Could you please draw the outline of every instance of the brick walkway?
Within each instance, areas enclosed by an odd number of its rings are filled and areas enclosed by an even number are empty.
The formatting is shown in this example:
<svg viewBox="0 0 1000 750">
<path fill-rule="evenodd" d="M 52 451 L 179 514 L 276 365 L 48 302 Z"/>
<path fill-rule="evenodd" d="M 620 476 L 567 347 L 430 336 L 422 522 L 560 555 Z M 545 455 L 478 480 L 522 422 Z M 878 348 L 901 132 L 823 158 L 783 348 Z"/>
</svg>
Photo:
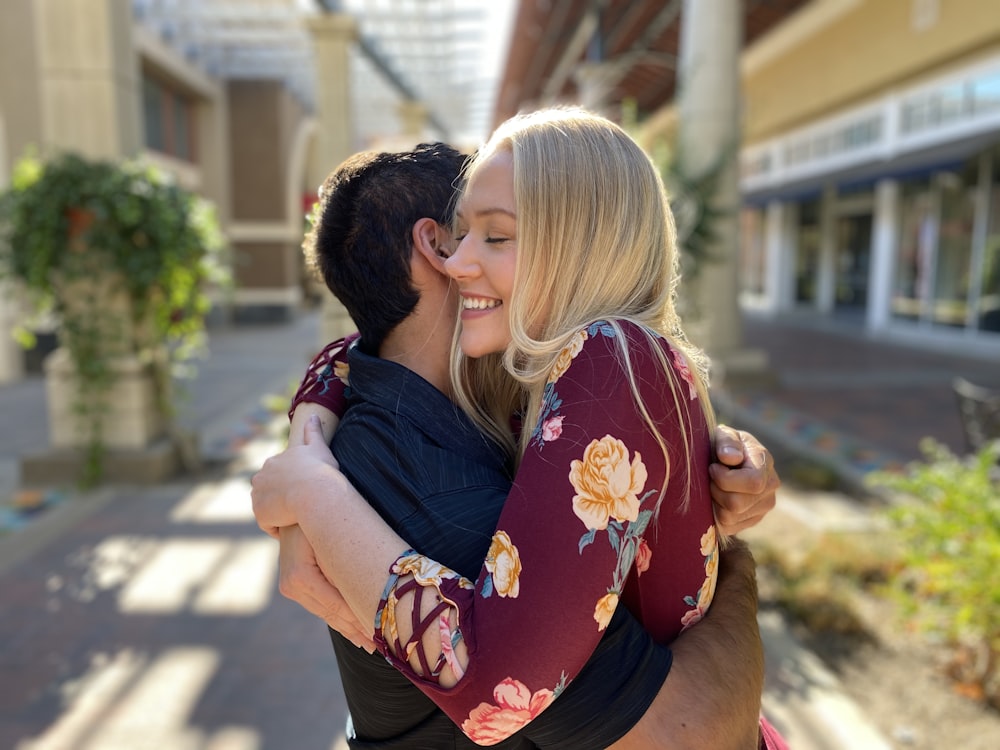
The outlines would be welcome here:
<svg viewBox="0 0 1000 750">
<path fill-rule="evenodd" d="M 260 405 L 263 394 L 279 394 L 295 380 L 316 347 L 316 318 L 306 316 L 292 324 L 221 330 L 213 335 L 211 356 L 193 385 L 188 421 L 201 432 L 203 450 L 216 458 L 211 471 L 154 487 L 114 487 L 83 495 L 66 488 L 51 488 L 54 507 L 0 533 L 0 747 L 27 750 L 137 750 L 241 750 L 341 748 L 345 708 L 324 626 L 276 593 L 276 547 L 258 531 L 249 513 L 248 477 L 280 445 L 282 421 Z M 769 435 L 827 452 L 846 465 L 849 445 L 869 445 L 868 462 L 899 461 L 914 457 L 917 438 L 931 434 L 956 447 L 961 445 L 949 378 L 958 372 L 988 385 L 1000 386 L 1000 358 L 971 359 L 929 354 L 788 323 L 747 321 L 746 341 L 769 352 L 781 387 L 726 393 L 742 410 L 743 424 L 771 442 Z M 19 452 L 45 448 L 44 391 L 37 381 L 0 387 L 0 502 L 17 484 L 10 472 Z M 814 723 L 827 704 L 811 712 L 809 689 L 790 698 L 795 686 L 779 681 L 769 686 L 768 701 L 782 709 L 788 730 Z M 837 744 L 802 742 L 795 750 L 839 750 Z M 784 666 L 789 656 L 768 656 Z M 780 631 L 774 642 L 791 642 Z"/>
</svg>

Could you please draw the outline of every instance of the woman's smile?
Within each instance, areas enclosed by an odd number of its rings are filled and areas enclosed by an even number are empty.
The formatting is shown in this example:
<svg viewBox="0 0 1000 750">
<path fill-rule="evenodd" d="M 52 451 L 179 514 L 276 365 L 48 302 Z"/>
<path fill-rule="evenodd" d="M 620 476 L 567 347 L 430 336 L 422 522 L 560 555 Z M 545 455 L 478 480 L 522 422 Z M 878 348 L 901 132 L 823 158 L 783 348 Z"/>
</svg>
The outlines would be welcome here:
<svg viewBox="0 0 1000 750">
<path fill-rule="evenodd" d="M 460 345 L 466 356 L 475 357 L 503 351 L 511 341 L 508 313 L 515 273 L 517 252 L 517 223 L 513 184 L 513 160 L 510 152 L 500 151 L 482 163 L 470 180 L 456 210 L 459 240 L 456 250 L 445 263 L 445 269 L 457 284 L 462 299 Z"/>
</svg>

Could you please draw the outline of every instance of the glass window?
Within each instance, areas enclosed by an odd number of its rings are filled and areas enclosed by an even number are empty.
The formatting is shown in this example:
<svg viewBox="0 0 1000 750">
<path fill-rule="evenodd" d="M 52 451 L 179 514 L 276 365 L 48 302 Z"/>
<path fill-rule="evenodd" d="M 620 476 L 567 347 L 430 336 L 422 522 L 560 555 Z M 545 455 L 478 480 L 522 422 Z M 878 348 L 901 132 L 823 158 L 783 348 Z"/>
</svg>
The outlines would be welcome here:
<svg viewBox="0 0 1000 750">
<path fill-rule="evenodd" d="M 145 135 L 145 143 L 148 148 L 159 151 L 163 151 L 164 147 L 163 111 L 163 94 L 162 89 L 156 81 L 144 76 L 143 81 L 143 104 Z"/>
<path fill-rule="evenodd" d="M 995 332 L 1000 336 L 1000 147 L 992 155 L 992 178 L 990 182 L 989 211 L 988 230 L 984 250 L 980 304 L 978 318 L 979 329 L 983 331 Z"/>
<path fill-rule="evenodd" d="M 973 158 L 962 170 L 938 173 L 937 179 L 940 196 L 940 218 L 937 256 L 935 265 L 933 306 L 931 317 L 933 324 L 954 327 L 965 327 L 967 318 L 972 252 L 972 236 L 975 211 L 975 195 L 979 161 Z"/>
<path fill-rule="evenodd" d="M 764 293 L 765 261 L 765 229 L 764 212 L 755 208 L 747 208 L 741 211 L 740 220 L 741 234 L 740 251 L 740 292 L 760 295 Z"/>
<path fill-rule="evenodd" d="M 1000 71 L 975 80 L 972 84 L 973 110 L 977 114 L 1000 111 Z"/>
<path fill-rule="evenodd" d="M 190 108 L 185 100 L 175 96 L 173 110 L 173 154 L 177 157 L 188 161 L 192 161 L 190 131 Z"/>
<path fill-rule="evenodd" d="M 906 182 L 902 187 L 901 202 L 901 220 L 899 242 L 894 272 L 893 291 L 891 308 L 894 319 L 916 320 L 922 317 L 924 307 L 930 297 L 932 280 L 932 265 L 937 237 L 937 214 L 929 177 Z"/>
<path fill-rule="evenodd" d="M 143 105 L 145 144 L 147 148 L 171 156 L 188 161 L 195 161 L 195 143 L 192 130 L 195 104 L 192 98 L 174 89 L 159 79 L 143 73 Z"/>
<path fill-rule="evenodd" d="M 817 297 L 817 288 L 819 269 L 820 245 L 820 231 L 819 226 L 820 204 L 819 200 L 810 200 L 800 204 L 798 229 L 795 256 L 795 303 L 800 304 L 815 304 Z"/>
</svg>

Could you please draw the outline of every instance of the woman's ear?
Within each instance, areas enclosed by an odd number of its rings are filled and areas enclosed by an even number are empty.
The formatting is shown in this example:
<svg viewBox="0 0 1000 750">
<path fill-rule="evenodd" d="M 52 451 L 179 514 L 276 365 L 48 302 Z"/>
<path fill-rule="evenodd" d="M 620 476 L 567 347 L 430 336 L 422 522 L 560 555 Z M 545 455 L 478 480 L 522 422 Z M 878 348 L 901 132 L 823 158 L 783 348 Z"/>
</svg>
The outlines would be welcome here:
<svg viewBox="0 0 1000 750">
<path fill-rule="evenodd" d="M 446 273 L 443 264 L 450 254 L 449 244 L 451 240 L 450 234 L 434 220 L 430 218 L 421 218 L 413 225 L 412 232 L 413 245 L 434 269 L 443 275 Z"/>
</svg>

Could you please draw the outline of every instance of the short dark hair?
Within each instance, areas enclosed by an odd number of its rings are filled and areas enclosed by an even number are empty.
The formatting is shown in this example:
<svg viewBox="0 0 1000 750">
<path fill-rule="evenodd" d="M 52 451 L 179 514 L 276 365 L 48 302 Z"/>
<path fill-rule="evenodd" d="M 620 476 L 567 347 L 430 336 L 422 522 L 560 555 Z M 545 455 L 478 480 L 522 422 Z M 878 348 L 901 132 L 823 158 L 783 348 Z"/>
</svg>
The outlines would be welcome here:
<svg viewBox="0 0 1000 750">
<path fill-rule="evenodd" d="M 375 354 L 386 336 L 414 310 L 420 294 L 412 285 L 410 270 L 413 225 L 422 218 L 431 218 L 446 228 L 450 224 L 455 192 L 466 157 L 444 143 L 423 143 L 406 152 L 362 152 L 349 158 L 327 177 L 320 190 L 317 217 L 305 244 L 307 259 L 321 274 L 328 288 L 344 305 L 361 334 L 361 346 Z"/>
</svg>

